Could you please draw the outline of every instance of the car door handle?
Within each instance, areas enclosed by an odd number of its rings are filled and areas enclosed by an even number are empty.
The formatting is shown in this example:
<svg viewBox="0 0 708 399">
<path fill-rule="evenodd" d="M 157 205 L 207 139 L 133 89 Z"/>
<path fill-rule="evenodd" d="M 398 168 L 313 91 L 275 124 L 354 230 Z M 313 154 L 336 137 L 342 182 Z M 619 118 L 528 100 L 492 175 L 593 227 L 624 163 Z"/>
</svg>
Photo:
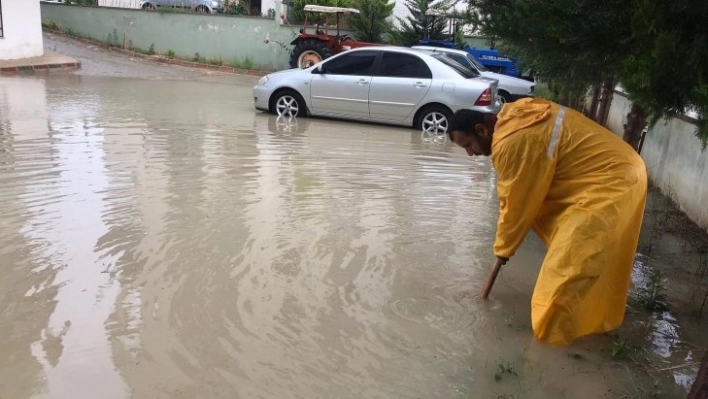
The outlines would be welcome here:
<svg viewBox="0 0 708 399">
<path fill-rule="evenodd" d="M 362 79 L 357 82 L 358 85 L 365 85 L 370 83 L 366 80 Z"/>
<path fill-rule="evenodd" d="M 414 87 L 418 88 L 422 88 L 427 87 L 427 85 L 422 83 L 423 82 L 418 82 L 414 84 Z"/>
</svg>

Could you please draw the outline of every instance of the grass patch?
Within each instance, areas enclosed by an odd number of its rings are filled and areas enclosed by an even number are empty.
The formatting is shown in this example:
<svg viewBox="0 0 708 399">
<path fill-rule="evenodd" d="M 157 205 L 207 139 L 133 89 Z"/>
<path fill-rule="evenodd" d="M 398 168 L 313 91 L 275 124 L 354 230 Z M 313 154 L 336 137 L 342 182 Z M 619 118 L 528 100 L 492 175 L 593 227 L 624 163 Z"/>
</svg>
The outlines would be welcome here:
<svg viewBox="0 0 708 399">
<path fill-rule="evenodd" d="M 192 58 L 191 60 L 194 62 L 202 63 L 206 63 L 206 59 L 203 57 L 197 52 Z"/>
<path fill-rule="evenodd" d="M 246 56 L 243 58 L 242 64 L 244 69 L 254 69 L 254 63 L 252 59 L 250 57 Z"/>
<path fill-rule="evenodd" d="M 251 70 L 255 69 L 255 64 L 252 58 L 248 56 L 244 56 L 244 57 L 228 62 L 227 65 L 233 67 L 233 68 Z"/>
<path fill-rule="evenodd" d="M 515 376 L 519 376 L 518 375 L 514 368 L 512 364 L 508 362 L 503 362 L 498 364 L 497 372 L 496 372 L 494 376 L 496 382 L 497 381 L 498 382 L 502 380 L 504 375 L 507 374 Z"/>
<path fill-rule="evenodd" d="M 642 288 L 639 292 L 638 301 L 646 310 L 651 312 L 667 310 L 666 296 L 665 293 L 664 276 L 660 270 L 654 270 L 651 275 L 646 287 Z"/>
<path fill-rule="evenodd" d="M 60 31 L 61 29 L 59 25 L 52 21 L 43 21 L 42 24 L 43 27 L 49 29 L 49 30 Z"/>
<path fill-rule="evenodd" d="M 206 63 L 211 65 L 222 66 L 224 65 L 224 62 L 222 58 L 220 57 L 212 57 L 206 59 Z"/>
<path fill-rule="evenodd" d="M 642 349 L 639 346 L 632 344 L 628 339 L 619 337 L 617 340 L 613 341 L 610 345 L 611 354 L 611 358 L 615 360 L 621 360 L 629 358 L 632 359 L 631 355 L 636 353 Z"/>
</svg>

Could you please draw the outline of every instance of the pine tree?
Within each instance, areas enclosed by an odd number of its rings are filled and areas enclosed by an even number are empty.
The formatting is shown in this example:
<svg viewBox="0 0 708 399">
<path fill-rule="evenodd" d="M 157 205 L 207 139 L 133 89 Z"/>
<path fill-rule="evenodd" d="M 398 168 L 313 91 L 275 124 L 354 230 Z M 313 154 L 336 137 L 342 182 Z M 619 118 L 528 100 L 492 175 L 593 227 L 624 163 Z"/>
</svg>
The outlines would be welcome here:
<svg viewBox="0 0 708 399">
<path fill-rule="evenodd" d="M 435 40 L 442 40 L 447 38 L 451 34 L 447 31 L 448 25 L 447 18 L 426 16 L 426 12 L 430 9 L 439 9 L 447 12 L 452 10 L 457 1 L 455 0 L 445 0 L 438 2 L 433 6 L 434 0 L 405 0 L 405 5 L 411 15 L 405 19 L 398 18 L 401 25 L 401 44 L 407 46 L 416 45 L 420 39 L 425 37 Z"/>
<path fill-rule="evenodd" d="M 392 16 L 395 3 L 387 0 L 359 0 L 352 2 L 352 6 L 361 12 L 358 14 L 351 14 L 349 18 L 349 26 L 354 32 L 357 40 L 377 43 L 380 42 L 389 35 L 393 28 L 390 18 Z"/>
</svg>

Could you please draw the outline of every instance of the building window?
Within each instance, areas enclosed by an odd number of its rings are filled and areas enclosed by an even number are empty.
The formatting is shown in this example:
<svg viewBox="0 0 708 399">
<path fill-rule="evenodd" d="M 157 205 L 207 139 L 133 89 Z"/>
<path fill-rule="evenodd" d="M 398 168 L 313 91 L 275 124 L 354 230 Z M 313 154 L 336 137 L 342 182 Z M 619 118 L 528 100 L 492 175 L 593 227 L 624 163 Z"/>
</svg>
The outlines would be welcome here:
<svg viewBox="0 0 708 399">
<path fill-rule="evenodd" d="M 3 26 L 2 15 L 2 0 L 0 0 L 0 38 L 3 38 L 4 36 Z"/>
</svg>

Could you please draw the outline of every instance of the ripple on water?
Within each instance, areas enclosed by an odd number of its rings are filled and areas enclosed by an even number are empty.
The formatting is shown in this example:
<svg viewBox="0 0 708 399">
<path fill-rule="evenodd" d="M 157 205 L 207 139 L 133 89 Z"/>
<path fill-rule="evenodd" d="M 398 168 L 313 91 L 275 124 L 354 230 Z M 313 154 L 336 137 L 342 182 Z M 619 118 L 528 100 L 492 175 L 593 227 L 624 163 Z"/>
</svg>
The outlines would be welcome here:
<svg viewBox="0 0 708 399">
<path fill-rule="evenodd" d="M 471 397 L 496 395 L 494 387 L 476 386 L 475 373 L 483 373 L 491 343 L 505 342 L 507 353 L 524 349 L 507 335 L 490 337 L 502 317 L 479 299 L 477 281 L 486 278 L 497 213 L 494 175 L 487 160 L 470 159 L 444 138 L 427 138 L 411 130 L 308 118 L 288 122 L 253 112 L 249 87 L 213 84 L 89 80 L 50 83 L 49 102 L 24 109 L 22 118 L 39 119 L 29 128 L 1 120 L 0 149 L 0 264 L 11 264 L 0 283 L 18 284 L 19 299 L 7 293 L 9 308 L 27 307 L 29 313 L 7 313 L 8 320 L 24 327 L 13 331 L 0 349 L 17 346 L 17 374 L 42 382 L 55 368 L 40 368 L 27 349 L 26 337 L 40 337 L 49 323 L 58 337 L 65 320 L 79 320 L 62 337 L 67 341 L 58 367 L 64 372 L 51 386 L 83 388 L 82 371 L 95 369 L 124 381 L 136 396 L 155 397 L 178 393 L 184 396 L 307 397 L 451 397 L 450 381 L 458 381 Z"/>
</svg>

